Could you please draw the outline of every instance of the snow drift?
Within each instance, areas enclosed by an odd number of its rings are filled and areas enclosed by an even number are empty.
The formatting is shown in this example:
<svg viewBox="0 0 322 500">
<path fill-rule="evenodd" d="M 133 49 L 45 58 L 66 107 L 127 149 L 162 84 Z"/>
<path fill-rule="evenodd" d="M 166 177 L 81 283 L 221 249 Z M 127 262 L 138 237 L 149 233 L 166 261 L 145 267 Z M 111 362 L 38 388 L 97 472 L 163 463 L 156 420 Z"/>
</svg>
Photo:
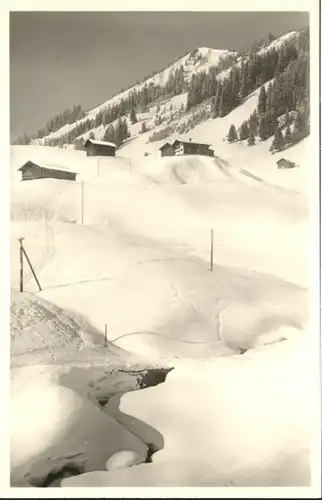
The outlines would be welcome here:
<svg viewBox="0 0 322 500">
<path fill-rule="evenodd" d="M 235 356 L 202 363 L 183 362 L 169 375 L 165 384 L 139 392 L 127 394 L 110 401 L 105 411 L 124 425 L 130 425 L 134 432 L 145 442 L 154 438 L 157 446 L 160 434 L 164 440 L 164 448 L 153 455 L 153 463 L 138 465 L 122 471 L 95 472 L 63 480 L 62 486 L 281 486 L 308 486 L 310 482 L 310 457 L 309 453 L 311 394 L 307 389 L 310 385 L 311 375 L 305 333 L 294 330 L 288 340 L 250 351 L 242 356 Z M 155 431 L 147 432 L 146 424 Z"/>
<path fill-rule="evenodd" d="M 36 486 L 41 486 L 47 478 L 48 474 L 62 469 L 68 465 L 78 472 L 85 472 L 97 470 L 104 468 L 107 461 L 114 453 L 124 450 L 131 450 L 137 453 L 140 461 L 144 461 L 147 453 L 147 447 L 136 437 L 90 402 L 69 389 L 42 377 L 26 385 L 21 380 L 21 376 L 16 376 L 12 390 L 11 413 L 11 484 L 15 486 L 25 479 Z M 23 420 L 21 411 L 23 407 Z"/>
</svg>

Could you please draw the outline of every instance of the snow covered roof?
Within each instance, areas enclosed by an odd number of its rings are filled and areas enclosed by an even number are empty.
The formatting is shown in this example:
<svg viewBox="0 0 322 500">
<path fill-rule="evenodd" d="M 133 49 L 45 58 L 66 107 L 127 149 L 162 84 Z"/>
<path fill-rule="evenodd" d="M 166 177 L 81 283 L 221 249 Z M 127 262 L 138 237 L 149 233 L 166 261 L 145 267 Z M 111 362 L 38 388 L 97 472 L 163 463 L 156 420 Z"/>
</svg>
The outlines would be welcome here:
<svg viewBox="0 0 322 500">
<path fill-rule="evenodd" d="M 291 161 L 284 158 L 281 158 L 275 163 L 279 164 L 281 162 L 285 162 L 289 164 L 294 165 L 294 162 Z"/>
<path fill-rule="evenodd" d="M 91 139 L 87 139 L 86 143 L 85 141 L 85 146 L 90 142 L 92 144 L 106 146 L 112 147 L 116 148 L 116 145 L 114 143 L 110 142 L 97 140 Z"/>
<path fill-rule="evenodd" d="M 35 162 L 35 161 L 30 160 L 28 161 L 18 169 L 18 171 L 22 171 L 28 164 L 30 164 L 41 167 L 42 168 L 50 170 L 55 170 L 67 172 L 74 173 L 77 175 L 79 175 L 77 173 L 73 172 L 69 169 L 67 167 L 55 164 L 39 161 Z"/>
<path fill-rule="evenodd" d="M 162 145 L 159 149 L 162 150 L 166 147 L 168 147 L 172 145 L 168 142 L 166 142 L 166 143 Z"/>
<path fill-rule="evenodd" d="M 208 144 L 196 142 L 191 141 L 175 140 L 172 145 L 173 146 L 175 146 L 177 144 L 187 144 L 195 146 L 207 146 L 209 148 L 210 145 Z"/>
</svg>

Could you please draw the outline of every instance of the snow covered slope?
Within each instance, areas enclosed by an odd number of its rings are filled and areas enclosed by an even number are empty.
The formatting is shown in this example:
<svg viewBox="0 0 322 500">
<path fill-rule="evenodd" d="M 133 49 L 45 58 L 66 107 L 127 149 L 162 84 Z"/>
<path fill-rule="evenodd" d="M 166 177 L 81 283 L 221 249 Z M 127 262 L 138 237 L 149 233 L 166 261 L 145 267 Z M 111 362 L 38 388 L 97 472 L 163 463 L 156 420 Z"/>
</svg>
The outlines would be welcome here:
<svg viewBox="0 0 322 500">
<path fill-rule="evenodd" d="M 190 81 L 193 74 L 203 71 L 209 70 L 210 66 L 216 66 L 222 57 L 223 58 L 229 55 L 234 55 L 235 52 L 227 50 L 221 50 L 202 47 L 190 52 L 162 71 L 138 84 L 133 86 L 109 99 L 100 105 L 87 112 L 85 117 L 76 123 L 81 123 L 89 119 L 93 119 L 101 111 L 112 105 L 117 104 L 122 99 L 126 99 L 129 95 L 131 91 L 141 91 L 145 85 L 165 85 L 171 74 L 174 74 L 176 70 L 183 66 L 184 70 L 184 78 L 186 82 Z M 65 125 L 55 132 L 52 133 L 37 142 L 42 143 L 45 138 L 57 138 L 62 136 L 74 128 L 75 123 Z"/>
<path fill-rule="evenodd" d="M 220 355 L 256 344 L 258 337 L 281 325 L 305 326 L 307 318 L 307 219 L 306 200 L 302 195 L 272 186 L 217 158 L 192 157 L 153 159 L 132 157 L 131 169 L 122 158 L 101 160 L 99 177 L 96 162 L 80 153 L 59 149 L 26 146 L 13 149 L 13 169 L 25 157 L 55 154 L 57 163 L 72 164 L 84 179 L 84 226 L 81 225 L 81 183 L 48 179 L 27 182 L 13 181 L 12 186 L 12 285 L 17 288 L 19 276 L 18 236 L 25 236 L 25 245 L 43 289 L 40 295 L 60 306 L 85 315 L 93 326 L 101 333 L 108 324 L 108 338 L 124 349 L 155 357 Z M 209 272 L 209 241 L 210 227 L 214 227 L 215 272 Z M 26 290 L 37 291 L 36 286 L 26 268 Z M 239 323 L 229 319 L 238 316 L 232 311 L 238 311 Z"/>
<path fill-rule="evenodd" d="M 231 66 L 217 74 L 217 79 L 222 81 L 229 77 L 231 67 L 235 65 L 241 66 L 241 57 L 237 58 L 237 53 L 232 50 L 221 50 L 205 47 L 201 47 L 187 54 L 160 72 L 154 75 L 107 100 L 100 105 L 88 111 L 83 119 L 77 121 L 77 122 L 65 125 L 56 131 L 34 141 L 35 144 L 43 144 L 46 139 L 57 139 L 62 137 L 73 129 L 75 125 L 95 118 L 97 114 L 105 110 L 110 106 L 119 103 L 122 99 L 126 99 L 132 91 L 140 91 L 146 86 L 153 85 L 157 86 L 159 85 L 164 86 L 167 82 L 170 76 L 174 75 L 175 71 L 183 67 L 184 80 L 190 83 L 192 76 L 202 71 L 207 72 L 212 67 L 216 67 L 222 61 L 228 58 L 232 58 Z M 185 107 L 187 100 L 187 92 L 158 103 L 163 119 L 169 122 L 176 121 L 175 115 L 178 116 L 182 103 Z M 138 137 L 142 122 L 145 121 L 150 131 L 158 130 L 160 128 L 156 122 L 156 107 L 153 103 L 148 108 L 146 113 L 137 113 L 138 117 L 138 123 L 132 125 L 128 119 L 128 125 L 132 138 Z M 288 42 L 297 36 L 297 32 L 291 31 L 273 41 L 258 51 L 261 55 L 274 49 L 277 50 L 284 44 Z M 92 130 L 97 139 L 102 139 L 105 129 L 103 125 L 97 127 L 93 124 L 93 128 L 81 135 L 86 140 Z"/>
<path fill-rule="evenodd" d="M 11 467 L 13 484 L 46 485 L 56 476 L 75 475 L 63 481 L 63 486 L 162 486 L 290 486 L 309 484 L 309 365 L 306 351 L 308 316 L 308 176 L 314 174 L 308 164 L 309 138 L 287 150 L 287 157 L 300 165 L 295 170 L 279 171 L 275 161 L 285 153 L 269 154 L 270 139 L 248 148 L 243 142 L 229 145 L 223 140 L 232 122 L 237 128 L 257 106 L 258 90 L 224 118 L 208 119 L 180 138 L 207 142 L 215 149 L 215 158 L 196 156 L 159 158 L 158 149 L 163 142 L 148 143 L 150 133 L 138 134 L 143 120 L 155 129 L 156 105 L 138 116 L 139 122 L 131 128 L 132 138 L 119 149 L 115 158 L 89 158 L 84 152 L 40 146 L 11 147 L 11 212 L 12 350 Z M 21 182 L 18 168 L 29 159 L 37 163 L 55 163 L 78 173 L 77 182 L 49 179 Z M 164 384 L 142 391 L 123 368 L 144 363 L 175 367 Z M 182 59 L 187 78 L 217 62 L 223 52 L 202 48 Z M 17 238 L 24 235 L 24 244 L 43 289 L 39 292 L 27 264 L 24 268 L 25 294 L 19 294 L 19 246 Z M 140 464 L 120 471 L 104 472 L 107 459 L 121 449 L 136 454 Z M 181 108 L 187 96 L 183 94 L 160 104 L 167 120 Z M 214 267 L 210 271 L 210 229 L 214 233 Z M 157 446 L 152 463 L 145 463 L 148 445 Z M 115 394 L 103 412 L 99 400 Z M 168 77 L 169 69 L 151 78 L 161 82 Z M 94 131 L 99 139 L 105 133 L 102 126 Z M 105 325 L 109 342 L 103 347 Z M 190 117 L 177 115 L 176 122 Z M 101 106 L 91 111 L 93 117 Z M 166 140 L 178 138 L 175 133 Z M 21 407 L 27 419 L 21 418 Z"/>
</svg>

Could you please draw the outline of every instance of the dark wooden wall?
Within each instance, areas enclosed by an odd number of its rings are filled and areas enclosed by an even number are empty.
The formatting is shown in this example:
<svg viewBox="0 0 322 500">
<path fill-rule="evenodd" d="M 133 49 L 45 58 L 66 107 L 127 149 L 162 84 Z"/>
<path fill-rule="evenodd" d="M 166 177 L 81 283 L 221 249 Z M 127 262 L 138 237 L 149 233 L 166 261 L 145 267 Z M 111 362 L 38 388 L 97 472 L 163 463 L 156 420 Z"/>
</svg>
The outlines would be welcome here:
<svg viewBox="0 0 322 500">
<path fill-rule="evenodd" d="M 100 145 L 92 144 L 88 144 L 86 147 L 87 156 L 115 156 L 115 148 L 111 146 Z"/>
<path fill-rule="evenodd" d="M 39 166 L 31 163 L 31 164 L 26 165 L 22 171 L 22 180 L 24 181 L 28 180 L 32 180 L 44 178 L 53 178 L 60 179 L 76 181 L 76 173 L 72 172 L 62 171 L 54 169 L 46 169 Z"/>
<path fill-rule="evenodd" d="M 168 147 L 167 147 L 162 150 L 161 151 L 161 156 L 164 157 L 169 156 L 173 156 L 174 154 L 174 149 L 170 146 Z"/>
</svg>

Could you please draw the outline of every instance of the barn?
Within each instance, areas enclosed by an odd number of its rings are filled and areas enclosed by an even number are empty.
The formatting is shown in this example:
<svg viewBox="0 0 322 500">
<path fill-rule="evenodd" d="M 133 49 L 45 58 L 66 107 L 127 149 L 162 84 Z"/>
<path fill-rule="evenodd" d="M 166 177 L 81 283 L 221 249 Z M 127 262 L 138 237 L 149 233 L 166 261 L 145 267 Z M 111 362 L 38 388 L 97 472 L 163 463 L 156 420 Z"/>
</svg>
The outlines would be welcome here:
<svg viewBox="0 0 322 500">
<path fill-rule="evenodd" d="M 110 142 L 100 141 L 92 139 L 88 139 L 85 143 L 84 146 L 87 156 L 115 156 L 116 146 L 114 143 Z"/>
<path fill-rule="evenodd" d="M 290 168 L 294 168 L 296 166 L 295 163 L 288 160 L 284 158 L 280 158 L 276 163 L 278 168 L 281 169 Z"/>
<path fill-rule="evenodd" d="M 214 156 L 214 150 L 210 149 L 210 145 L 201 143 L 193 142 L 190 139 L 188 142 L 184 141 L 176 140 L 172 145 L 175 155 L 191 155 L 196 154 L 194 155 Z"/>
<path fill-rule="evenodd" d="M 47 178 L 52 178 L 66 180 L 70 180 L 75 181 L 78 174 L 67 169 L 61 166 L 40 163 L 36 163 L 32 161 L 28 161 L 17 170 L 22 172 L 22 181 L 31 180 Z"/>
<path fill-rule="evenodd" d="M 159 150 L 161 153 L 161 157 L 172 156 L 174 155 L 174 149 L 171 144 L 167 142 L 163 146 L 159 148 Z"/>
</svg>

